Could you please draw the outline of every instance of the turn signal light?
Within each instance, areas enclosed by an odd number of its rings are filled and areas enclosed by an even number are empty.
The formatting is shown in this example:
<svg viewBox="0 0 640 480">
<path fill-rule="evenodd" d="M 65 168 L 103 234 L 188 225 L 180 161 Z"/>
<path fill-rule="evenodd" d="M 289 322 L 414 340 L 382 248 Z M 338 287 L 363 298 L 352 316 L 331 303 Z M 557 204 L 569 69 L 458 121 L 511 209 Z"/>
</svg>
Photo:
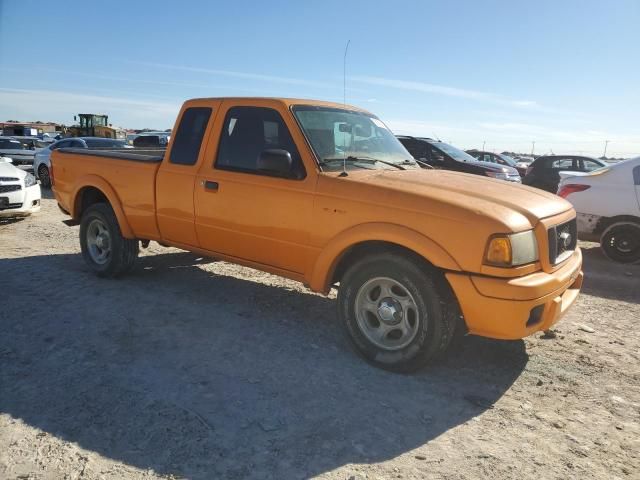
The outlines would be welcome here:
<svg viewBox="0 0 640 480">
<path fill-rule="evenodd" d="M 487 263 L 491 264 L 504 266 L 505 265 L 511 265 L 512 261 L 512 256 L 511 243 L 508 237 L 501 236 L 492 238 L 489 243 L 487 248 L 486 259 Z"/>
</svg>

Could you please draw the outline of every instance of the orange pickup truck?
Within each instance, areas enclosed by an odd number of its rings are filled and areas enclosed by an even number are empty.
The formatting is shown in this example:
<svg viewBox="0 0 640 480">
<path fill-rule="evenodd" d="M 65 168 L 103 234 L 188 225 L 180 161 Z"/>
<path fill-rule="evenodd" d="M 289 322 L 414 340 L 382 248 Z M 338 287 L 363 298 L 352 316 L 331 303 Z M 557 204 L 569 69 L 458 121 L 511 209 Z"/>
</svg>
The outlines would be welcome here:
<svg viewBox="0 0 640 480">
<path fill-rule="evenodd" d="M 80 245 L 85 262 L 100 276 L 113 277 L 132 270 L 140 247 L 153 241 L 277 274 L 306 284 L 311 290 L 327 294 L 333 286 L 338 288 L 338 315 L 356 351 L 375 365 L 395 371 L 415 370 L 446 350 L 456 330 L 499 339 L 518 339 L 552 326 L 576 299 L 582 283 L 582 255 L 576 243 L 576 213 L 567 201 L 537 189 L 461 173 L 422 168 L 376 116 L 355 107 L 310 100 L 247 98 L 192 99 L 183 105 L 166 152 L 137 150 L 99 151 L 60 149 L 52 153 L 52 178 L 56 200 L 71 218 L 67 224 L 80 224 Z"/>
</svg>

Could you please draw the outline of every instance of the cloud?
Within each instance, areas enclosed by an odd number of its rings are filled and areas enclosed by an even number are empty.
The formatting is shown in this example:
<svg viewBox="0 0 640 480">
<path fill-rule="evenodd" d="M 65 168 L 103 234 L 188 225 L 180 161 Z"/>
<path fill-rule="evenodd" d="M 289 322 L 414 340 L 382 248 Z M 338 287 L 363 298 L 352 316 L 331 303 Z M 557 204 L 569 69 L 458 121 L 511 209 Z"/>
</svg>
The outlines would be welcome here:
<svg viewBox="0 0 640 480">
<path fill-rule="evenodd" d="M 167 64 L 147 62 L 130 61 L 126 63 L 131 63 L 137 65 L 149 67 L 208 74 L 228 77 L 277 83 L 318 88 L 335 88 L 341 86 L 336 83 L 326 83 L 290 77 L 285 77 L 262 74 L 236 71 L 214 69 Z"/>
<path fill-rule="evenodd" d="M 563 129 L 530 123 L 512 122 L 470 122 L 465 125 L 459 123 L 435 122 L 407 119 L 385 119 L 386 123 L 395 134 L 400 134 L 438 138 L 462 148 L 482 148 L 483 143 L 488 151 L 513 151 L 527 153 L 531 151 L 533 141 L 535 141 L 535 153 L 569 153 L 602 156 L 605 139 L 610 141 L 607 153 L 609 155 L 630 157 L 640 155 L 640 143 L 632 133 L 606 131 L 589 129 Z"/>
<path fill-rule="evenodd" d="M 166 102 L 143 100 L 106 95 L 82 94 L 51 90 L 38 90 L 7 88 L 1 87 L 0 92 L 0 109 L 7 118 L 28 121 L 43 120 L 70 124 L 74 115 L 80 112 L 103 113 L 109 114 L 111 122 L 116 125 L 130 128 L 152 126 L 165 128 L 172 126 L 181 105 L 180 101 Z"/>
<path fill-rule="evenodd" d="M 403 90 L 414 91 L 439 95 L 489 102 L 509 106 L 521 108 L 536 108 L 540 107 L 537 102 L 530 100 L 517 100 L 511 99 L 498 95 L 486 92 L 458 88 L 421 82 L 385 78 L 368 76 L 352 76 L 349 80 L 370 85 L 381 86 Z"/>
</svg>

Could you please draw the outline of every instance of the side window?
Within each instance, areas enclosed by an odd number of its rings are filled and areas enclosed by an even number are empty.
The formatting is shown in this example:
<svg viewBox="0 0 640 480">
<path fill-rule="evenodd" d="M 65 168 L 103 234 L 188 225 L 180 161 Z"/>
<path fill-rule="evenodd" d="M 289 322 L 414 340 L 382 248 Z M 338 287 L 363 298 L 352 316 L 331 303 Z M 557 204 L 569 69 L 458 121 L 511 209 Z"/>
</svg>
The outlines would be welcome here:
<svg viewBox="0 0 640 480">
<path fill-rule="evenodd" d="M 573 168 L 573 163 L 574 163 L 572 159 L 568 159 L 564 158 L 566 159 L 558 159 L 553 161 L 547 164 L 552 168 L 555 169 L 568 170 L 572 170 Z"/>
<path fill-rule="evenodd" d="M 292 161 L 292 169 L 291 176 L 296 179 L 301 179 L 305 177 L 305 172 L 300 155 L 287 127 L 279 113 L 273 109 L 261 107 L 232 107 L 227 113 L 223 126 L 215 166 L 218 169 L 265 175 L 269 175 L 258 169 L 258 159 L 264 150 L 273 149 L 285 150 L 290 153 Z"/>
<path fill-rule="evenodd" d="M 411 140 L 403 142 L 403 144 L 414 158 L 419 159 L 423 158 L 426 159 L 428 158 L 428 145 L 423 142 Z"/>
<path fill-rule="evenodd" d="M 430 160 L 434 162 L 438 162 L 442 163 L 445 159 L 443 153 L 434 147 L 431 147 L 430 152 Z"/>
<path fill-rule="evenodd" d="M 589 172 L 597 169 L 602 168 L 602 166 L 596 162 L 588 159 L 584 159 L 583 162 L 583 170 Z"/>
<path fill-rule="evenodd" d="M 83 143 L 79 140 L 72 140 L 69 145 L 70 147 L 75 148 L 84 148 L 84 147 Z"/>
<path fill-rule="evenodd" d="M 68 148 L 70 145 L 71 141 L 69 140 L 65 140 L 60 142 L 59 142 L 56 144 L 54 149 L 64 148 Z"/>
<path fill-rule="evenodd" d="M 634 184 L 638 186 L 640 186 L 640 165 L 634 168 L 633 171 Z"/>
<path fill-rule="evenodd" d="M 1 147 L 1 148 L 15 150 L 21 150 L 23 149 L 23 145 L 19 142 L 14 140 L 8 139 L 4 139 L 0 141 L 2 142 Z"/>
<path fill-rule="evenodd" d="M 175 136 L 169 159 L 170 163 L 182 165 L 194 165 L 197 161 L 206 128 L 213 110 L 208 107 L 192 107 L 185 110 L 182 117 Z"/>
</svg>

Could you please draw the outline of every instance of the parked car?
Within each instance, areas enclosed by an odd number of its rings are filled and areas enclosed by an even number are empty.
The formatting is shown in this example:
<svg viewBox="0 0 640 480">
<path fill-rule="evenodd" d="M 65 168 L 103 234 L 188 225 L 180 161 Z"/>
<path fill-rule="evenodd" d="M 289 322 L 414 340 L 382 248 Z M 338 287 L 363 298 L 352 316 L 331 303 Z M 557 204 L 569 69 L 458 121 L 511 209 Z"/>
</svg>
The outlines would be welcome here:
<svg viewBox="0 0 640 480">
<path fill-rule="evenodd" d="M 26 149 L 22 143 L 12 137 L 0 137 L 0 156 L 10 157 L 13 161 L 13 165 L 24 170 L 32 171 L 35 153 L 35 150 Z"/>
<path fill-rule="evenodd" d="M 132 144 L 135 148 L 166 148 L 168 141 L 168 137 L 164 135 L 146 134 L 142 134 L 133 139 Z"/>
<path fill-rule="evenodd" d="M 434 168 L 468 173 L 500 179 L 515 182 L 521 182 L 520 176 L 515 168 L 487 162 L 481 162 L 467 153 L 453 146 L 440 141 L 424 137 L 397 136 L 398 140 L 403 144 L 415 159 L 422 161 Z"/>
<path fill-rule="evenodd" d="M 562 172 L 558 194 L 572 203 L 577 212 L 577 231 L 580 238 L 590 241 L 599 241 L 604 254 L 612 260 L 624 263 L 640 262 L 640 157 L 588 172 Z"/>
<path fill-rule="evenodd" d="M 31 150 L 36 150 L 40 148 L 44 148 L 48 145 L 36 137 L 24 136 L 12 136 L 11 138 L 18 140 L 22 144 L 24 149 Z"/>
<path fill-rule="evenodd" d="M 108 152 L 63 148 L 52 152 L 53 191 L 61 209 L 69 213 L 68 225 L 79 224 L 80 247 L 87 266 L 100 277 L 117 277 L 134 268 L 140 242 L 145 247 L 151 240 L 259 269 L 306 283 L 312 291 L 327 293 L 339 283 L 337 304 L 340 320 L 355 349 L 372 364 L 392 370 L 413 370 L 447 349 L 456 327 L 477 335 L 506 339 L 520 338 L 551 327 L 575 300 L 582 282 L 581 253 L 575 242 L 559 245 L 556 233 L 575 223 L 575 210 L 562 198 L 482 177 L 420 167 L 379 118 L 353 106 L 308 100 L 249 98 L 188 100 L 182 107 L 167 152 L 136 150 Z"/>
<path fill-rule="evenodd" d="M 36 152 L 33 164 L 33 171 L 43 187 L 49 188 L 51 186 L 50 173 L 50 156 L 52 151 L 61 148 L 107 149 L 112 150 L 112 149 L 131 148 L 124 140 L 103 138 L 99 137 L 74 137 L 59 140 L 44 148 Z"/>
<path fill-rule="evenodd" d="M 474 157 L 478 161 L 491 163 L 511 167 L 516 169 L 521 178 L 526 174 L 526 167 L 518 166 L 518 162 L 513 158 L 505 154 L 500 153 L 496 153 L 472 149 L 465 152 Z"/>
<path fill-rule="evenodd" d="M 41 192 L 34 176 L 27 172 L 14 166 L 10 160 L 0 156 L 0 217 L 12 217 L 27 216 L 40 211 Z"/>
<path fill-rule="evenodd" d="M 560 172 L 564 171 L 575 172 L 590 172 L 607 166 L 608 164 L 601 160 L 591 157 L 568 155 L 549 155 L 539 157 L 530 164 L 523 180 L 523 184 L 531 186 L 545 190 L 551 193 L 557 193 L 560 180 Z"/>
</svg>

